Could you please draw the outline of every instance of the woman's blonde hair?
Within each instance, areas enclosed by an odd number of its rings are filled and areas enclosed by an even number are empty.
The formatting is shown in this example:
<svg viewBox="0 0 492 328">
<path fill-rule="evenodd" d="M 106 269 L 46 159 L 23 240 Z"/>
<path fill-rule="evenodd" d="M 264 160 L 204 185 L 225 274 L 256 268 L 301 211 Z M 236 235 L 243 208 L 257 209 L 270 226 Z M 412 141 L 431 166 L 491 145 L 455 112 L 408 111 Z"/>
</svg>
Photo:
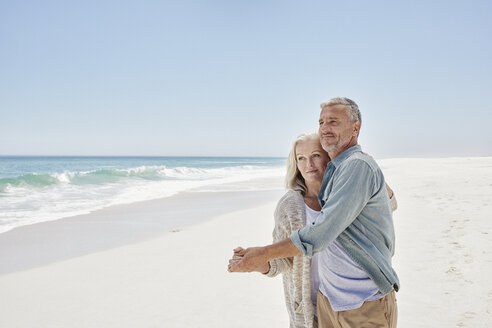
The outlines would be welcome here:
<svg viewBox="0 0 492 328">
<path fill-rule="evenodd" d="M 305 181 L 297 167 L 296 150 L 297 144 L 301 141 L 317 138 L 315 139 L 319 139 L 319 136 L 317 132 L 312 132 L 308 133 L 304 133 L 299 135 L 293 143 L 287 160 L 286 184 L 286 188 L 296 191 L 300 191 L 303 196 L 306 193 L 307 189 Z"/>
</svg>

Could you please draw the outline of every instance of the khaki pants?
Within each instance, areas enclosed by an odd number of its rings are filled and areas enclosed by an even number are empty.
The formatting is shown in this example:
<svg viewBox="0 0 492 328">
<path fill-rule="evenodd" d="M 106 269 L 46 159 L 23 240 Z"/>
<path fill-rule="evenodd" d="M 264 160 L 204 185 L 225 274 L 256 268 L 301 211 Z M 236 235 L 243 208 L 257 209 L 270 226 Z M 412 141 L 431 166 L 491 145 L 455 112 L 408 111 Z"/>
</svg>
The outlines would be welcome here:
<svg viewBox="0 0 492 328">
<path fill-rule="evenodd" d="M 353 310 L 334 312 L 327 298 L 318 290 L 317 299 L 317 308 L 319 328 L 396 328 L 397 320 L 397 306 L 396 301 L 395 292 L 394 290 L 379 300 L 365 302 L 360 308 Z"/>
</svg>

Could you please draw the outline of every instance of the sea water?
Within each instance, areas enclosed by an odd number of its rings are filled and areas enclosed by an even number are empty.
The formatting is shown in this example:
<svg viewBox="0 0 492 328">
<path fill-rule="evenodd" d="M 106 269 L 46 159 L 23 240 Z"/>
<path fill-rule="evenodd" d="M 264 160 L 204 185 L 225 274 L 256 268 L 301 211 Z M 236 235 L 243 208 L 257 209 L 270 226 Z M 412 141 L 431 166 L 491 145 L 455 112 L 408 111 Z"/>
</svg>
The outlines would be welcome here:
<svg viewBox="0 0 492 328">
<path fill-rule="evenodd" d="M 62 157 L 0 156 L 0 233 L 25 225 L 83 214 L 109 206 L 167 197 L 183 191 L 206 190 L 219 191 L 226 190 L 236 182 L 273 177 L 281 177 L 285 172 L 285 158 L 235 157 Z"/>
</svg>

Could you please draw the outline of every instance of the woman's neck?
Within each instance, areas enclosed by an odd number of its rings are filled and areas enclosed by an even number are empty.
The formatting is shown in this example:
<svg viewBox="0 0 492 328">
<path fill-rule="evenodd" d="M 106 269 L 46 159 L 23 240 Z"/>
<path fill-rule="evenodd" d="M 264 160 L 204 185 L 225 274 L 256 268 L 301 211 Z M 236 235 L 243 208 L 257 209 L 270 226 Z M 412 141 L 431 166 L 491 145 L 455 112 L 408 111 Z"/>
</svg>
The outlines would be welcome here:
<svg viewBox="0 0 492 328">
<path fill-rule="evenodd" d="M 312 183 L 306 183 L 306 189 L 307 189 L 303 197 L 305 202 L 311 209 L 319 211 L 321 207 L 318 201 L 318 193 L 320 189 L 321 185 L 321 182 L 316 182 Z"/>
<path fill-rule="evenodd" d="M 305 196 L 317 198 L 319 191 L 321 187 L 322 182 L 320 181 L 318 182 L 305 182 L 306 188 Z"/>
</svg>

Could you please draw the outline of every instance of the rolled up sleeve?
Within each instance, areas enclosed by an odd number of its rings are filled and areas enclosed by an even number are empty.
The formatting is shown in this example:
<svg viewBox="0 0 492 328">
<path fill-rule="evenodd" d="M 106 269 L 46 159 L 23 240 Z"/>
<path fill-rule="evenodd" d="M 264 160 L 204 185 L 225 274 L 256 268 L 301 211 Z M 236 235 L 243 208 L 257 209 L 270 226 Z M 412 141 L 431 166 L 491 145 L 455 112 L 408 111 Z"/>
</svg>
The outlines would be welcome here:
<svg viewBox="0 0 492 328">
<path fill-rule="evenodd" d="M 302 241 L 300 236 L 299 234 L 299 230 L 295 230 L 291 235 L 290 238 L 293 243 L 302 253 L 310 258 L 313 256 L 313 248 L 312 244 L 305 242 Z"/>
</svg>

